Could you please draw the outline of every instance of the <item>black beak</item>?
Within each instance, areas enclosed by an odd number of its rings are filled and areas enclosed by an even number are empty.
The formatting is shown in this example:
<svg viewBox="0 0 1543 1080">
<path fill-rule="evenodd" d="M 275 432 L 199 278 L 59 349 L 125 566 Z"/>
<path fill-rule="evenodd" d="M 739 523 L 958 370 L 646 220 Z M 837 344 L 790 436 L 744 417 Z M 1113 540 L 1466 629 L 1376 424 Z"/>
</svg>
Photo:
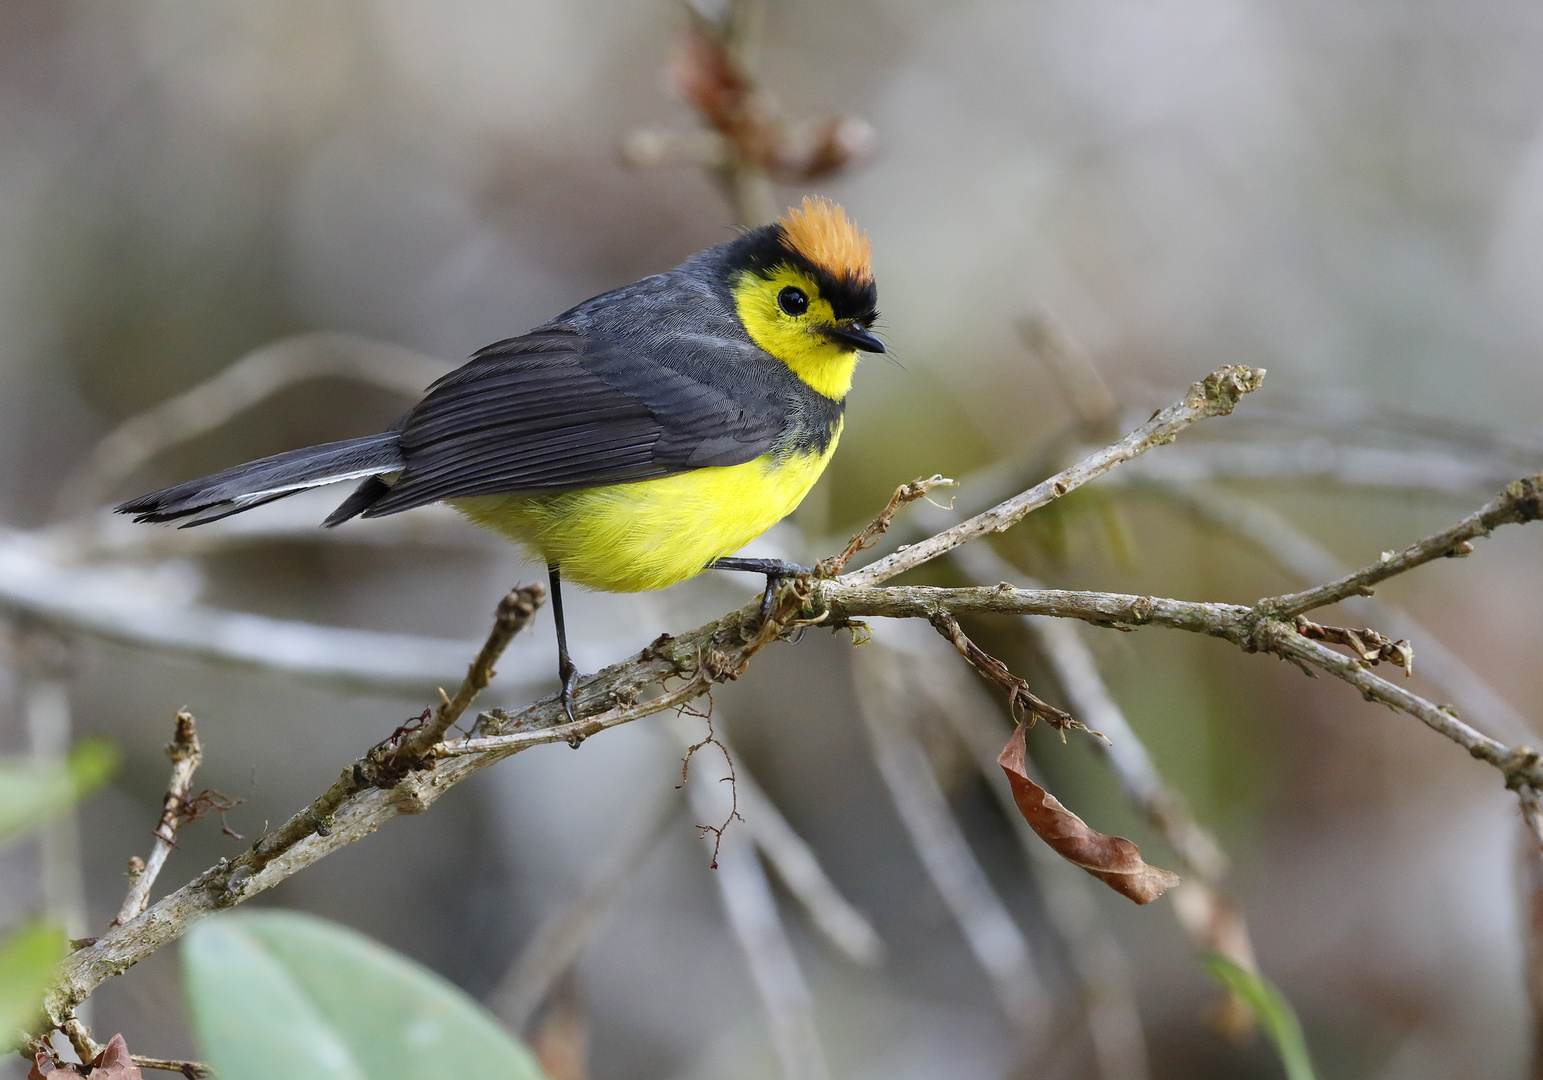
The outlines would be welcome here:
<svg viewBox="0 0 1543 1080">
<path fill-rule="evenodd" d="M 853 321 L 844 324 L 836 325 L 828 325 L 820 328 L 822 333 L 834 343 L 865 352 L 884 354 L 887 350 L 883 343 L 859 323 Z"/>
</svg>

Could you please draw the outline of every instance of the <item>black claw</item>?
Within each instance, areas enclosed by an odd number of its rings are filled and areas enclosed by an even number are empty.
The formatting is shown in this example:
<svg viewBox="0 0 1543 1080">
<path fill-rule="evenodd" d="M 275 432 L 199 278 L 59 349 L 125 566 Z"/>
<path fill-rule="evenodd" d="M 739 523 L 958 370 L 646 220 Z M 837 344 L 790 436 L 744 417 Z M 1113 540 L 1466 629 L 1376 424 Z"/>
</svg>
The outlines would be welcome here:
<svg viewBox="0 0 1543 1080">
<path fill-rule="evenodd" d="M 579 672 L 576 667 L 567 656 L 561 656 L 559 663 L 559 674 L 562 685 L 559 698 L 561 704 L 568 721 L 572 723 L 577 722 L 573 709 L 575 691 L 579 677 Z"/>
</svg>

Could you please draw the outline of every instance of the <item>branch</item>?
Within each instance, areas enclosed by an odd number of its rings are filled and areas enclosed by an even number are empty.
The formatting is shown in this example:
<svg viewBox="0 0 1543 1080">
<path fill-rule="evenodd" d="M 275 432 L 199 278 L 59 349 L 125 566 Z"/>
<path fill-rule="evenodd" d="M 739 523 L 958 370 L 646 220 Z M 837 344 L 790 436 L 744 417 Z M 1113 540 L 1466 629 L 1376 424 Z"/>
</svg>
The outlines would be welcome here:
<svg viewBox="0 0 1543 1080">
<path fill-rule="evenodd" d="M 1215 837 L 1195 820 L 1186 800 L 1163 779 L 1142 742 L 1099 674 L 1092 652 L 1074 627 L 1062 620 L 1028 615 L 1024 619 L 1074 713 L 1086 724 L 1102 732 L 1109 741 L 1093 744 L 1111 766 L 1127 798 L 1160 833 L 1184 864 L 1186 876 L 1196 877 L 1215 886 L 1226 873 L 1227 859 Z M 954 559 L 977 580 L 1003 579 L 1016 569 L 985 545 L 975 545 L 955 551 Z"/>
<path fill-rule="evenodd" d="M 896 552 L 839 579 L 843 584 L 854 586 L 875 585 L 926 562 L 969 540 L 1006 530 L 1028 514 L 1154 447 L 1168 443 L 1193 424 L 1209 417 L 1229 414 L 1243 395 L 1260 388 L 1266 371 L 1242 366 L 1226 366 L 1192 386 L 1183 400 L 1160 411 L 1123 439 L 1020 494 L 941 533 Z"/>
<path fill-rule="evenodd" d="M 1043 899 L 1046 921 L 1065 955 L 1080 996 L 1100 1076 L 1105 1080 L 1150 1080 L 1145 1039 L 1132 988 L 1133 982 L 1126 958 L 1110 931 L 1099 923 L 1098 906 L 1089 880 L 1082 872 L 1067 873 L 1068 864 L 1035 833 L 1018 809 L 1008 786 L 1002 783 L 998 762 L 1004 733 L 985 687 L 951 663 L 942 664 L 934 650 L 909 647 L 900 652 L 909 681 L 908 690 L 922 695 L 937 709 L 964 745 L 1033 868 L 1035 884 Z M 894 648 L 896 643 L 888 634 L 883 642 L 870 643 L 868 650 Z"/>
<path fill-rule="evenodd" d="M 1321 544 L 1300 532 L 1293 524 L 1270 507 L 1216 488 L 1183 482 L 1157 481 L 1153 485 L 1163 496 L 1172 499 L 1204 521 L 1226 529 L 1259 549 L 1270 559 L 1305 582 L 1334 580 L 1350 572 Z M 1419 642 L 1421 675 L 1457 703 L 1484 728 L 1512 739 L 1528 738 L 1532 731 L 1528 720 L 1487 681 L 1443 644 L 1442 640 L 1403 610 L 1379 598 L 1349 598 L 1345 602 L 1347 610 L 1364 611 L 1367 618 L 1394 637 Z M 963 549 L 973 554 L 977 548 Z"/>
<path fill-rule="evenodd" d="M 1378 700 L 1409 713 L 1502 771 L 1509 787 L 1521 783 L 1543 787 L 1543 758 L 1527 747 L 1512 748 L 1473 729 L 1449 711 L 1373 675 L 1356 661 L 1309 639 L 1267 609 L 1110 593 L 1017 589 L 1006 583 L 990 588 L 943 588 L 913 586 L 872 589 L 849 587 L 839 580 L 816 583 L 827 618 L 836 621 L 867 617 L 931 618 L 934 613 L 971 614 L 1029 614 L 1073 618 L 1101 626 L 1131 631 L 1150 624 L 1222 638 L 1248 651 L 1266 651 L 1328 672 L 1356 686 L 1370 700 Z"/>
<path fill-rule="evenodd" d="M 194 716 L 185 710 L 179 710 L 174 717 L 174 738 L 165 750 L 173 765 L 158 824 L 153 832 L 154 842 L 149 859 L 135 867 L 131 862 L 131 886 L 118 914 L 109 926 L 119 926 L 138 916 L 147 906 L 151 889 L 172 849 L 176 846 L 176 833 L 191 791 L 192 777 L 202 760 L 202 752 L 195 728 Z"/>
</svg>

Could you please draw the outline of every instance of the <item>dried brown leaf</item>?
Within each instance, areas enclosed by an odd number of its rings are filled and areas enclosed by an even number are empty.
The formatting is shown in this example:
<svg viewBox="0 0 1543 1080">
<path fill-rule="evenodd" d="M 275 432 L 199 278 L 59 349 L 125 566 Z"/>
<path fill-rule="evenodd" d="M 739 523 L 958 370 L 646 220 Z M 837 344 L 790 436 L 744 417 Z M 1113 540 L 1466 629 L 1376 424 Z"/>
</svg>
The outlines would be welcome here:
<svg viewBox="0 0 1543 1080">
<path fill-rule="evenodd" d="M 1025 769 L 1025 726 L 1020 722 L 998 760 L 1009 781 L 1016 805 L 1031 828 L 1057 853 L 1138 904 L 1147 904 L 1181 882 L 1177 874 L 1145 863 L 1136 845 L 1127 839 L 1100 834 L 1064 807 L 1056 798 L 1029 778 Z"/>
<path fill-rule="evenodd" d="M 141 1070 L 133 1063 L 124 1038 L 121 1034 L 116 1034 L 91 1064 L 89 1074 L 92 1080 L 143 1080 Z M 45 1048 L 35 1053 L 33 1066 L 28 1075 L 28 1080 L 68 1080 L 84 1076 L 76 1067 L 70 1064 L 59 1065 Z"/>
</svg>

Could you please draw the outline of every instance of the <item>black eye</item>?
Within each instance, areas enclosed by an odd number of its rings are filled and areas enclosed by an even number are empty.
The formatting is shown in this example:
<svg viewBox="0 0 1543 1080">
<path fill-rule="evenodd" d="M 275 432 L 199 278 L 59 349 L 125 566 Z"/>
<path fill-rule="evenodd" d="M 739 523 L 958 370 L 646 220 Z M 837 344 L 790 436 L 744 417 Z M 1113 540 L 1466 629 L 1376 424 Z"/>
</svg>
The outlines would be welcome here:
<svg viewBox="0 0 1543 1080">
<path fill-rule="evenodd" d="M 790 286 L 781 290 L 778 295 L 778 304 L 782 311 L 791 316 L 799 316 L 806 312 L 809 302 L 808 298 L 804 291 L 796 287 Z"/>
</svg>

